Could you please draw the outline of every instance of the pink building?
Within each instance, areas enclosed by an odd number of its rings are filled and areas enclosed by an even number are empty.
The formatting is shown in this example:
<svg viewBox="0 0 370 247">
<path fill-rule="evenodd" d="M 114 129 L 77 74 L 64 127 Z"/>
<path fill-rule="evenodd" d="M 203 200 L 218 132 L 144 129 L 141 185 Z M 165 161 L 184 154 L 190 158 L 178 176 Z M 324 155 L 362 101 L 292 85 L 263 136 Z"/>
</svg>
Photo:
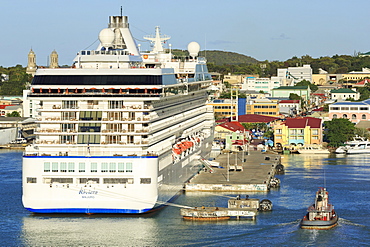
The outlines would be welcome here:
<svg viewBox="0 0 370 247">
<path fill-rule="evenodd" d="M 351 101 L 340 102 L 334 103 L 329 106 L 329 119 L 331 120 L 337 118 L 345 118 L 350 120 L 351 122 L 356 124 L 361 121 L 369 121 L 370 119 L 370 99 L 359 102 L 349 102 Z"/>
</svg>

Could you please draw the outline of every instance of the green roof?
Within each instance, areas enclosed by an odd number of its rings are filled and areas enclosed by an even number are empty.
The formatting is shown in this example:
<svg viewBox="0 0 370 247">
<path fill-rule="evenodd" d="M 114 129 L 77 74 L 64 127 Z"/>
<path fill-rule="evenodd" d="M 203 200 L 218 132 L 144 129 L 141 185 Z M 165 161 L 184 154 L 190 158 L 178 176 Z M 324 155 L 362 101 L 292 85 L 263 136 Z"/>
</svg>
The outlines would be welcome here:
<svg viewBox="0 0 370 247">
<path fill-rule="evenodd" d="M 307 90 L 309 86 L 281 86 L 281 87 L 273 89 L 274 90 Z"/>
<path fill-rule="evenodd" d="M 334 89 L 329 92 L 334 93 L 358 93 L 350 89 L 346 88 L 341 88 L 339 89 Z"/>
</svg>

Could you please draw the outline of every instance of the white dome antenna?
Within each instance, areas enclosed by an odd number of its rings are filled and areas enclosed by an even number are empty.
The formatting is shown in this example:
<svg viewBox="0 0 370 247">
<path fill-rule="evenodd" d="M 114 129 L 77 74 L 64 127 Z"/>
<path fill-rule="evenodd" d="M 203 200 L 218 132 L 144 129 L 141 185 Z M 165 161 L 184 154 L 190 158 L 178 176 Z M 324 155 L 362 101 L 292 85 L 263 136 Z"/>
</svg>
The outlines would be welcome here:
<svg viewBox="0 0 370 247">
<path fill-rule="evenodd" d="M 114 30 L 113 32 L 110 28 L 106 28 L 102 30 L 101 31 L 99 34 L 99 39 L 101 43 L 102 46 L 106 48 L 111 47 L 112 47 L 114 39 L 115 39 L 115 35 Z"/>
<path fill-rule="evenodd" d="M 190 56 L 194 58 L 197 57 L 200 50 L 200 45 L 196 42 L 190 42 L 188 45 L 188 51 Z"/>
</svg>

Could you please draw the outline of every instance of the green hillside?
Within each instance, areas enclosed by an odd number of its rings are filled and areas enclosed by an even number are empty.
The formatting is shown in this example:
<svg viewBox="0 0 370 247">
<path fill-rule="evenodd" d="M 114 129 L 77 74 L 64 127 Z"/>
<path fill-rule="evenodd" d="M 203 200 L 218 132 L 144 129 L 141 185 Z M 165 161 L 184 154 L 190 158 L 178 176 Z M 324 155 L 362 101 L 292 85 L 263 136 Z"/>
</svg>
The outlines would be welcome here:
<svg viewBox="0 0 370 247">
<path fill-rule="evenodd" d="M 208 50 L 204 51 L 200 51 L 200 56 L 202 57 L 206 57 L 208 63 L 212 63 L 216 65 L 222 65 L 226 64 L 230 65 L 245 64 L 254 64 L 259 62 L 259 61 L 251 57 L 244 55 L 232 52 L 228 52 L 215 50 Z M 189 56 L 187 51 L 185 50 L 172 50 L 172 52 L 175 56 L 184 57 Z"/>
<path fill-rule="evenodd" d="M 210 63 L 214 63 L 216 65 L 222 65 L 227 64 L 231 65 L 242 64 L 255 64 L 259 62 L 259 61 L 249 56 L 244 55 L 232 52 L 219 51 L 215 50 L 210 50 L 212 51 L 206 50 L 208 51 L 201 51 L 199 56 L 206 57 L 208 62 Z"/>
</svg>

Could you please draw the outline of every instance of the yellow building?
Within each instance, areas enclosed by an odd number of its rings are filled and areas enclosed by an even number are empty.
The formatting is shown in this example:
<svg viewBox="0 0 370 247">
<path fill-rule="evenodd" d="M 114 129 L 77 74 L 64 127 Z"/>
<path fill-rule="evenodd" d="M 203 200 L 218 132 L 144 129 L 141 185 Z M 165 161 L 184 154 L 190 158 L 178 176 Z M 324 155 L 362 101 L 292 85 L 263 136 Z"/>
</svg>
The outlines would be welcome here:
<svg viewBox="0 0 370 247">
<path fill-rule="evenodd" d="M 279 112 L 279 107 L 278 100 L 262 99 L 255 99 L 248 102 L 248 103 L 246 107 L 246 114 L 255 114 L 269 116 L 273 117 L 277 117 L 280 115 Z"/>
<path fill-rule="evenodd" d="M 316 85 L 325 85 L 327 82 L 327 74 L 312 74 L 312 83 Z"/>
<path fill-rule="evenodd" d="M 226 99 L 216 99 L 212 101 L 206 104 L 208 105 L 212 105 L 214 110 L 214 114 L 217 119 L 225 118 L 233 116 L 235 116 L 235 115 L 237 111 L 237 105 L 236 100 Z"/>
<path fill-rule="evenodd" d="M 228 75 L 224 75 L 223 81 L 226 82 L 227 82 L 233 85 L 236 84 L 242 84 L 246 77 L 254 77 L 258 78 L 260 76 L 258 75 L 247 75 L 249 74 L 241 75 L 233 75 L 229 73 Z"/>
<path fill-rule="evenodd" d="M 274 125 L 274 139 L 276 144 L 281 144 L 282 146 L 289 145 L 308 145 L 315 144 L 322 145 L 323 141 L 322 120 L 318 118 L 307 117 L 303 118 L 293 118 L 287 119 L 281 123 Z"/>
</svg>

